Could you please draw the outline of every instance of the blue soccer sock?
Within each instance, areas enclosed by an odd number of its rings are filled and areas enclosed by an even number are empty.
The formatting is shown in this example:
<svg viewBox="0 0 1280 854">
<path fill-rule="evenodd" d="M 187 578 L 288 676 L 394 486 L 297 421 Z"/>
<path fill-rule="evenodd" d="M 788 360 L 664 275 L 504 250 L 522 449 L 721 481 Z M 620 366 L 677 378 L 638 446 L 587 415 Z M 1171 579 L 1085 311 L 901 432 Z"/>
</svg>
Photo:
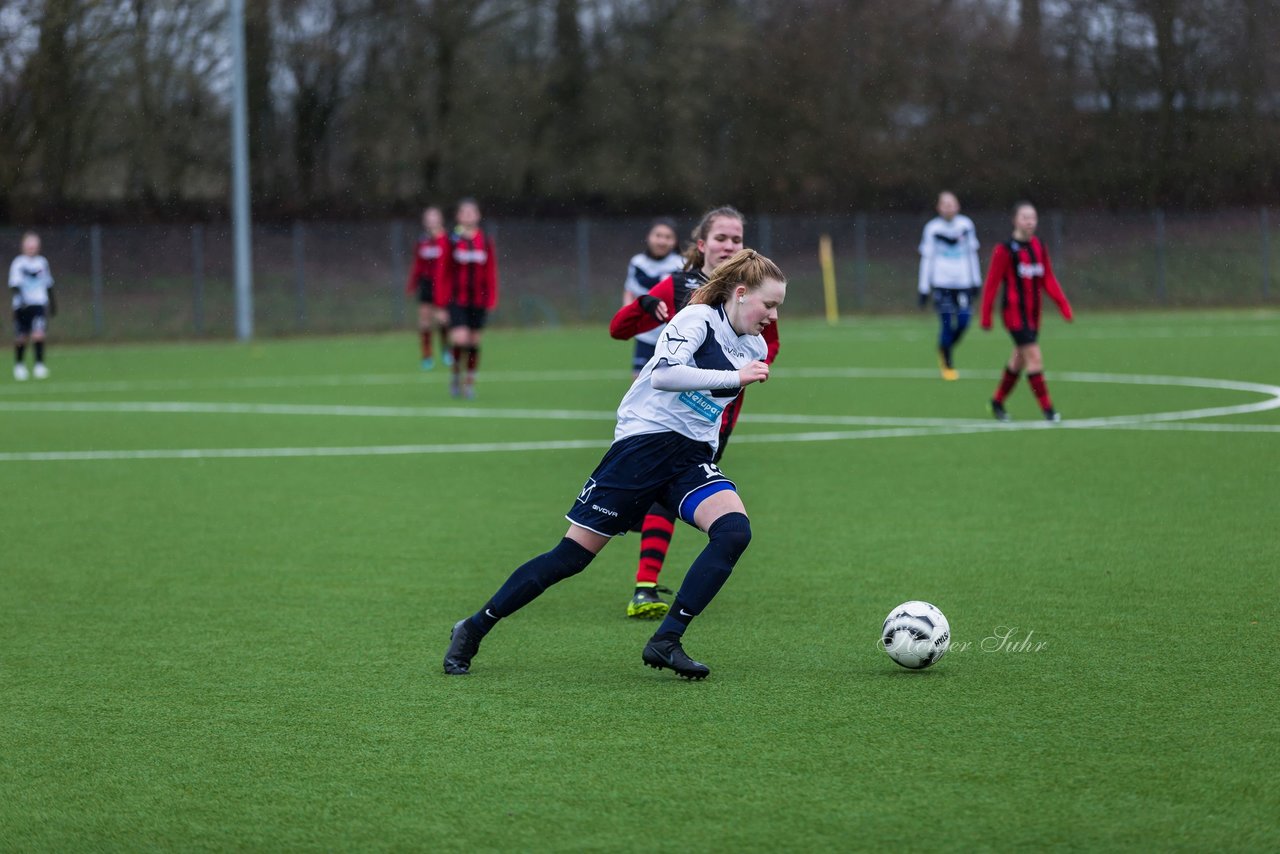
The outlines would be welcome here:
<svg viewBox="0 0 1280 854">
<path fill-rule="evenodd" d="M 751 541 L 751 530 L 748 517 L 741 513 L 729 513 L 716 520 L 708 529 L 709 543 L 694 561 L 687 573 L 668 614 L 655 633 L 655 637 L 662 635 L 682 636 L 691 620 L 706 608 L 728 579 L 736 563 Z"/>
<path fill-rule="evenodd" d="M 484 607 L 467 621 L 482 636 L 488 633 L 500 619 L 509 616 L 535 599 L 550 586 L 583 570 L 594 558 L 595 554 L 569 538 L 563 538 L 555 548 L 530 560 L 515 570 Z"/>
</svg>

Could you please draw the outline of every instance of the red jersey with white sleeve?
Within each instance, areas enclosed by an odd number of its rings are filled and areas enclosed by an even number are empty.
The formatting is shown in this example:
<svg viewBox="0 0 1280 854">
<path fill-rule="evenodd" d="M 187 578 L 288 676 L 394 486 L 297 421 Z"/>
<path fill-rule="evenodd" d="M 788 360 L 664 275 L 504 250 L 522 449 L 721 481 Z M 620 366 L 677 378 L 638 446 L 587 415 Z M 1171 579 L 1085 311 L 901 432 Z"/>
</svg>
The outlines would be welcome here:
<svg viewBox="0 0 1280 854">
<path fill-rule="evenodd" d="M 493 240 L 478 228 L 473 235 L 466 236 L 456 230 L 447 237 L 448 243 L 439 268 L 440 272 L 436 284 L 436 302 L 443 306 L 455 305 L 463 307 L 490 310 L 496 307 L 498 295 L 497 261 Z"/>
<path fill-rule="evenodd" d="M 411 267 L 406 287 L 406 293 L 411 295 L 417 293 L 420 286 L 432 287 L 439 277 L 439 268 L 445 253 L 449 247 L 448 234 L 442 233 L 435 236 L 424 234 L 416 244 L 413 263 Z"/>
<path fill-rule="evenodd" d="M 1064 318 L 1070 322 L 1073 316 L 1071 307 L 1053 272 L 1048 253 L 1037 237 L 1033 237 L 1028 241 L 1010 240 L 995 247 L 983 289 L 980 320 L 982 328 L 989 329 L 992 324 L 993 309 L 997 295 L 1001 296 L 1002 318 L 1005 327 L 1010 331 L 1037 331 L 1040 325 L 1042 293 L 1047 294 L 1057 305 Z"/>
</svg>

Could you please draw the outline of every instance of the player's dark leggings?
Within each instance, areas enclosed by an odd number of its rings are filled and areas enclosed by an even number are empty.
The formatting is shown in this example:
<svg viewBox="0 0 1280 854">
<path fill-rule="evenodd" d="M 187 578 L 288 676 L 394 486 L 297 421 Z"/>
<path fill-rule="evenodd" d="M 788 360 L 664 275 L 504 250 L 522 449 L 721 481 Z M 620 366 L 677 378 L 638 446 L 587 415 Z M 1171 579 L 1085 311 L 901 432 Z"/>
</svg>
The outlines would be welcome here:
<svg viewBox="0 0 1280 854">
<path fill-rule="evenodd" d="M 952 351 L 959 343 L 970 323 L 972 316 L 972 306 L 975 290 L 962 290 L 934 289 L 935 305 L 940 323 L 938 346 L 948 367 L 952 367 Z"/>
</svg>

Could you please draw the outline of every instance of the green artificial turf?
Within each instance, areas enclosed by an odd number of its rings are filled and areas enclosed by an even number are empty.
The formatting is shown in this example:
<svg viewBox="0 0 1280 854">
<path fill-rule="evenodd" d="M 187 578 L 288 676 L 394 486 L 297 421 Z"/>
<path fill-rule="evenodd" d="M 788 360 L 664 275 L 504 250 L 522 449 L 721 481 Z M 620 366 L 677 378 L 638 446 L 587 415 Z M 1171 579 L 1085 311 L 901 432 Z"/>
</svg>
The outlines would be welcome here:
<svg viewBox="0 0 1280 854">
<path fill-rule="evenodd" d="M 727 587 L 686 636 L 689 651 L 714 669 L 708 681 L 690 684 L 641 666 L 639 651 L 654 626 L 625 619 L 639 541 L 632 535 L 609 547 L 590 568 L 496 628 L 465 679 L 440 673 L 450 625 L 479 607 L 514 567 L 558 541 L 566 511 L 612 436 L 612 412 L 628 381 L 629 348 L 594 329 L 490 333 L 476 402 L 450 400 L 443 371 L 418 372 L 413 335 L 162 346 L 52 347 L 50 381 L 0 385 L 0 478 L 8 510 L 0 523 L 0 846 L 6 850 L 881 850 L 904 846 L 957 850 L 1273 850 L 1280 847 L 1276 686 L 1280 408 L 1168 424 L 1116 418 L 1262 403 L 1276 396 L 1221 385 L 1280 381 L 1280 313 L 1255 311 L 1085 316 L 1071 327 L 1053 320 L 1043 336 L 1050 389 L 1067 423 L 1045 429 L 1024 380 L 1011 397 L 1012 429 L 990 423 L 984 407 L 1009 346 L 1005 335 L 974 332 L 958 351 L 959 383 L 935 377 L 931 318 L 846 319 L 838 328 L 783 317 L 783 350 L 770 383 L 752 388 L 723 469 L 738 482 L 756 537 Z M 919 597 L 949 616 L 955 645 L 934 669 L 908 673 L 877 648 L 880 623 L 894 604 Z M 704 537 L 681 526 L 663 580 L 676 587 Z M 259 457 L 166 457 L 163 452 L 278 448 Z M 151 458 L 66 458 L 81 451 L 143 452 Z M 1210 433 L 1185 424 L 1239 425 Z"/>
</svg>

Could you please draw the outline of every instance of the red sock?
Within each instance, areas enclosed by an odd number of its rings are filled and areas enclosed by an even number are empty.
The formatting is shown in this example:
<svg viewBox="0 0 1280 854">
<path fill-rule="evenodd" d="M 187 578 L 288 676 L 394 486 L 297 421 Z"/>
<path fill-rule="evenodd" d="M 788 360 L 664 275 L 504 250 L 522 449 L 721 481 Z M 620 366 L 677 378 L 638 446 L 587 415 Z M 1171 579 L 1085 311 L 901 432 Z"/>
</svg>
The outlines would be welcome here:
<svg viewBox="0 0 1280 854">
<path fill-rule="evenodd" d="M 1042 372 L 1028 373 L 1028 381 L 1042 409 L 1048 409 L 1052 407 L 1051 399 L 1047 390 L 1047 386 Z"/>
<path fill-rule="evenodd" d="M 474 373 L 477 368 L 479 360 L 479 346 L 472 346 L 467 349 L 467 369 L 469 373 Z"/>
<path fill-rule="evenodd" d="M 674 521 L 658 514 L 647 514 L 642 527 L 640 559 L 636 576 L 637 584 L 656 584 L 669 548 L 674 529 Z"/>
<path fill-rule="evenodd" d="M 432 358 L 433 353 L 433 333 L 429 330 L 420 330 L 422 357 L 424 359 Z"/>
<path fill-rule="evenodd" d="M 458 375 L 461 371 L 462 365 L 462 355 L 464 348 L 460 345 L 452 345 L 453 364 L 453 372 Z"/>
<path fill-rule="evenodd" d="M 1006 367 L 999 386 L 993 398 L 996 403 L 1002 403 L 1015 386 L 1019 377 L 1019 373 L 1011 371 Z"/>
</svg>

